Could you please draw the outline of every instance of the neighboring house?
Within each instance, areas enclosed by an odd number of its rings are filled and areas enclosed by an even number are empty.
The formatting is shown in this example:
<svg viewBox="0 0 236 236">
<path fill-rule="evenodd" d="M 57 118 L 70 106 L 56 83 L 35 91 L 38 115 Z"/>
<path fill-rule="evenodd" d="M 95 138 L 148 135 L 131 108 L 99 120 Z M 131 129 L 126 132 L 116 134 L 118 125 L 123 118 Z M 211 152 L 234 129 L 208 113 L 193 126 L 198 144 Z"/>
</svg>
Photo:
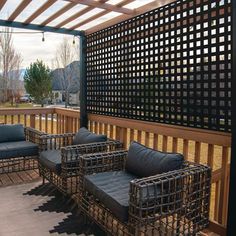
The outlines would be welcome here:
<svg viewBox="0 0 236 236">
<path fill-rule="evenodd" d="M 52 73 L 53 78 L 52 85 L 53 101 L 54 103 L 58 103 L 65 102 L 66 95 L 65 92 L 67 89 L 69 96 L 69 104 L 72 105 L 79 105 L 79 92 L 80 88 L 79 79 L 79 63 L 78 61 L 74 61 L 66 67 L 65 68 L 61 68 L 55 69 Z"/>
</svg>

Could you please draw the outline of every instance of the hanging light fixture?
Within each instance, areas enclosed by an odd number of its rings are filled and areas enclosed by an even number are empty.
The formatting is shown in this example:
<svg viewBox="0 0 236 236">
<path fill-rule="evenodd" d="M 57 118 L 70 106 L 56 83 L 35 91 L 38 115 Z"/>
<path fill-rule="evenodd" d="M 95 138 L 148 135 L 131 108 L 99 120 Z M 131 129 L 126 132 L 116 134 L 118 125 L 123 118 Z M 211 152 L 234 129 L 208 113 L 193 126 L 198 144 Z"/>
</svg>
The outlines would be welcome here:
<svg viewBox="0 0 236 236">
<path fill-rule="evenodd" d="M 75 36 L 73 36 L 73 46 L 75 43 Z"/>
<path fill-rule="evenodd" d="M 45 41 L 44 32 L 42 32 L 42 42 L 44 42 Z"/>
</svg>

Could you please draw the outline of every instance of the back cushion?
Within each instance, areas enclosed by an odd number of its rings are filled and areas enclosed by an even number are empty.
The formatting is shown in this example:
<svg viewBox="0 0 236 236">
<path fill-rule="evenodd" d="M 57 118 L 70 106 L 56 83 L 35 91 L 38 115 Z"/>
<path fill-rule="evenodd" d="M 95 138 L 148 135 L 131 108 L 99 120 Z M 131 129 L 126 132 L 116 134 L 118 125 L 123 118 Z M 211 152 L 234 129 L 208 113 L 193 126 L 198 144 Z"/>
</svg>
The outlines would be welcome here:
<svg viewBox="0 0 236 236">
<path fill-rule="evenodd" d="M 131 173 L 140 177 L 146 177 L 163 173 L 181 168 L 183 163 L 184 159 L 183 155 L 176 153 L 171 153 L 161 152 L 148 148 L 143 145 L 136 142 L 132 142 L 128 151 L 128 154 L 126 162 L 126 170 Z"/>
<path fill-rule="evenodd" d="M 25 136 L 24 129 L 23 125 L 20 124 L 8 125 L 3 124 L 5 125 L 0 125 L 0 142 L 4 142 L 19 141 L 23 141 L 25 140 Z"/>
<path fill-rule="evenodd" d="M 93 133 L 86 129 L 87 128 L 81 127 L 83 128 L 80 128 L 75 137 L 73 141 L 73 144 L 85 144 L 99 142 L 103 142 L 107 141 L 107 136 L 105 135 L 98 135 Z"/>
</svg>

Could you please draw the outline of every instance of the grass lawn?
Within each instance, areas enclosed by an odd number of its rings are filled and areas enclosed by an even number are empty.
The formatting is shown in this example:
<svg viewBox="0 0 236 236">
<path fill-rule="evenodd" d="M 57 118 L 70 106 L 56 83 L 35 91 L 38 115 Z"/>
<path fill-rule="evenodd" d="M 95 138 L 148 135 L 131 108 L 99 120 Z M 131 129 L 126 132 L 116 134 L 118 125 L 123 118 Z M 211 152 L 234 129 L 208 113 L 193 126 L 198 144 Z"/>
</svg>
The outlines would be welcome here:
<svg viewBox="0 0 236 236">
<path fill-rule="evenodd" d="M 21 103 L 15 104 L 12 106 L 10 102 L 6 102 L 8 103 L 0 103 L 0 108 L 14 108 L 12 109 L 17 108 L 32 108 L 33 106 L 33 104 L 31 103 Z"/>
</svg>

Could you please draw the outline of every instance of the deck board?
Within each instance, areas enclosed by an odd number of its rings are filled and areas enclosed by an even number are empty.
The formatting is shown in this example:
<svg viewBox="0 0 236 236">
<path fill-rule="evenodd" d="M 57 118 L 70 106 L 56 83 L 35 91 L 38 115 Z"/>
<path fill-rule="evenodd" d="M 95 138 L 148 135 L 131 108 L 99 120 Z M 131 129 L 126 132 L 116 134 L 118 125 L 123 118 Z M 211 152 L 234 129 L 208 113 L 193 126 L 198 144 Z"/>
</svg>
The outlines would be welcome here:
<svg viewBox="0 0 236 236">
<path fill-rule="evenodd" d="M 35 181 L 40 179 L 38 170 L 29 170 L 27 171 L 16 172 L 5 174 L 0 174 L 0 187 L 9 186 L 9 185 L 20 184 Z"/>
</svg>

